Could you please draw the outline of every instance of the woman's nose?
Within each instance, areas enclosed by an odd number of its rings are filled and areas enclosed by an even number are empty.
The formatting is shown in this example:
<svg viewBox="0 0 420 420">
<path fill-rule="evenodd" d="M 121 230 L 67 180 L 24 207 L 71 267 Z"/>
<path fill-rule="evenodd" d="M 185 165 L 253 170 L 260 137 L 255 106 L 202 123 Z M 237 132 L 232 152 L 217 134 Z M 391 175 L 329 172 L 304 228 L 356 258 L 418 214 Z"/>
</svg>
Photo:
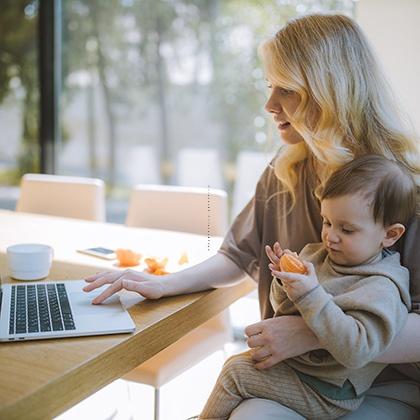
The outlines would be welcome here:
<svg viewBox="0 0 420 420">
<path fill-rule="evenodd" d="M 265 105 L 265 110 L 270 113 L 280 113 L 282 109 L 281 105 L 278 99 L 275 94 L 274 89 L 273 89 L 268 100 L 267 101 Z"/>
</svg>

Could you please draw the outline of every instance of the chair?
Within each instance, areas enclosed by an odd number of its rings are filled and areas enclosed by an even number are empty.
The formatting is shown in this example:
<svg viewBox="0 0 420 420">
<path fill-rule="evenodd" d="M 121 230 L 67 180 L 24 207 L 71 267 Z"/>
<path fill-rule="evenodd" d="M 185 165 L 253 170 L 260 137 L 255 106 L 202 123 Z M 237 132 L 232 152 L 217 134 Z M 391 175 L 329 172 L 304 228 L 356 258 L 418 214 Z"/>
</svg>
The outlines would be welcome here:
<svg viewBox="0 0 420 420">
<path fill-rule="evenodd" d="M 254 194 L 257 183 L 259 178 L 271 159 L 272 159 L 272 154 L 253 151 L 242 151 L 238 154 L 236 166 L 236 179 L 233 194 L 233 202 L 231 214 L 232 219 L 236 217 L 252 197 Z"/>
<path fill-rule="evenodd" d="M 75 177 L 41 174 L 26 174 L 21 178 L 20 193 L 16 207 L 16 211 L 21 212 L 27 212 L 73 218 L 104 222 L 105 220 L 105 186 L 104 181 L 94 178 Z"/>
<path fill-rule="evenodd" d="M 177 157 L 177 182 L 179 185 L 199 187 L 223 188 L 224 183 L 223 181 L 221 161 L 218 151 L 215 149 L 202 149 L 187 148 L 179 150 Z"/>
<path fill-rule="evenodd" d="M 119 184 L 130 186 L 141 183 L 148 184 L 152 184 L 161 183 L 159 165 L 156 147 L 149 145 L 121 145 L 118 150 L 117 159 L 117 174 Z"/>
<path fill-rule="evenodd" d="M 126 226 L 155 228 L 179 231 L 214 236 L 223 236 L 227 228 L 227 193 L 222 190 L 193 187 L 170 186 L 160 185 L 145 185 L 139 184 L 132 189 L 126 222 Z M 207 211 L 210 204 L 210 212 Z"/>
<path fill-rule="evenodd" d="M 167 229 L 207 235 L 207 207 L 209 201 L 211 215 L 210 234 L 220 236 L 225 233 L 227 225 L 227 194 L 220 190 L 209 190 L 202 188 L 193 188 L 166 186 L 138 185 L 132 189 L 126 225 L 131 226 Z M 128 380 L 153 386 L 155 390 L 154 410 L 155 414 L 155 420 L 159 419 L 159 391 L 162 386 L 212 353 L 223 348 L 225 343 L 232 340 L 228 311 L 226 310 L 197 328 L 151 358 L 123 377 Z"/>
</svg>

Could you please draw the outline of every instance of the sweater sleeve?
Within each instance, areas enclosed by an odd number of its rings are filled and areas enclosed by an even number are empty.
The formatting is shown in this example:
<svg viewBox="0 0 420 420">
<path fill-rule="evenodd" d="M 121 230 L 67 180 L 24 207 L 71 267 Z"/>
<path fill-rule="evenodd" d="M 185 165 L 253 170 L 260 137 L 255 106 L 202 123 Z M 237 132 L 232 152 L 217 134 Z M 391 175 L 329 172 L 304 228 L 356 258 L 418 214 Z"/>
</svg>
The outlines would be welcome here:
<svg viewBox="0 0 420 420">
<path fill-rule="evenodd" d="M 269 181 L 271 169 L 268 166 L 263 173 L 257 185 L 254 197 L 249 202 L 233 222 L 218 252 L 228 257 L 251 277 L 258 282 L 258 276 L 260 263 L 261 251 L 263 249 L 262 238 L 262 221 L 264 213 L 264 207 L 266 202 L 267 188 Z"/>
<path fill-rule="evenodd" d="M 396 335 L 405 324 L 408 312 L 407 307 L 402 303 L 398 287 L 390 280 L 381 276 L 371 276 L 357 282 L 357 287 L 348 292 L 334 298 L 321 287 L 316 288 L 302 298 L 294 302 L 305 321 L 318 338 L 322 346 L 341 364 L 350 369 L 357 369 L 362 367 L 373 360 L 389 346 Z"/>
<path fill-rule="evenodd" d="M 275 277 L 273 277 L 271 285 L 270 294 L 270 302 L 276 317 L 282 314 L 278 312 L 281 306 L 285 301 L 289 301 L 291 306 L 293 304 L 289 299 L 282 286 L 280 280 Z"/>
</svg>

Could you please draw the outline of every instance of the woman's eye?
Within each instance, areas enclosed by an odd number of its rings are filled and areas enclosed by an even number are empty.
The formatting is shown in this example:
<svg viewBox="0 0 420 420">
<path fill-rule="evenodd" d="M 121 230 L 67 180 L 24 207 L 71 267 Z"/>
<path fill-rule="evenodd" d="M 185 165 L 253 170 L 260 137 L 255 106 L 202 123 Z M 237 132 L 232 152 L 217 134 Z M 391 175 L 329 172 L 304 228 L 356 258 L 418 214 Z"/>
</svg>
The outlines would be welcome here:
<svg viewBox="0 0 420 420">
<path fill-rule="evenodd" d="M 323 223 L 323 225 L 330 226 L 331 224 L 327 221 L 324 220 Z"/>
<path fill-rule="evenodd" d="M 284 88 L 279 88 L 279 90 L 280 94 L 284 96 L 288 95 L 292 93 L 292 91 Z"/>
</svg>

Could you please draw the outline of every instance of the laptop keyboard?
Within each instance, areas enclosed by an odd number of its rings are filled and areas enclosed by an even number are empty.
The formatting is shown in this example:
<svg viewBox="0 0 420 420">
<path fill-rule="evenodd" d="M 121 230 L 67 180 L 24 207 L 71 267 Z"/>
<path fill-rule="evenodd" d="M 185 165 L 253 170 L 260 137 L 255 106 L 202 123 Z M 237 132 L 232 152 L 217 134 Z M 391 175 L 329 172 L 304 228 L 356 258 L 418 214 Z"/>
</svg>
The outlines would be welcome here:
<svg viewBox="0 0 420 420">
<path fill-rule="evenodd" d="M 12 285 L 9 328 L 9 334 L 35 333 L 40 332 L 70 330 L 74 330 L 75 326 L 71 309 L 65 286 L 62 282 L 53 284 L 23 285 Z"/>
</svg>

